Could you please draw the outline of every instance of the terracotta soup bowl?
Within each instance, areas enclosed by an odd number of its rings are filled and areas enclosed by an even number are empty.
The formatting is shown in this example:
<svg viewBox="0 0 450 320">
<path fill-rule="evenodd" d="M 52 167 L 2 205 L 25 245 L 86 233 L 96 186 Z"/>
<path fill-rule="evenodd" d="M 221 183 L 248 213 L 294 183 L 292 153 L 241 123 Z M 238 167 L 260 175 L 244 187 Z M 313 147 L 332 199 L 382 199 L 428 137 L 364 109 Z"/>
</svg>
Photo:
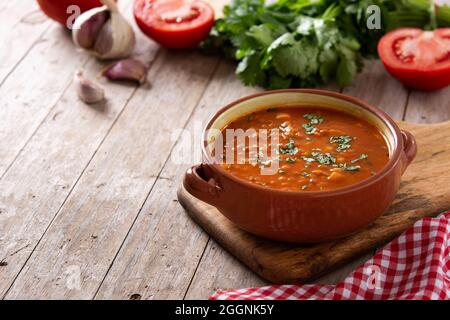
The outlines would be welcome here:
<svg viewBox="0 0 450 320">
<path fill-rule="evenodd" d="M 379 109 L 352 97 L 328 91 L 294 89 L 265 92 L 240 99 L 219 110 L 208 123 L 203 134 L 202 149 L 203 163 L 193 167 L 186 172 L 184 179 L 184 187 L 193 196 L 215 207 L 226 217 L 241 228 L 253 234 L 275 240 L 302 243 L 314 243 L 334 239 L 348 235 L 365 227 L 385 212 L 393 201 L 399 186 L 402 174 L 415 157 L 417 150 L 415 139 L 410 133 L 400 129 L 388 115 Z M 377 127 L 385 137 L 389 150 L 389 161 L 383 169 L 368 179 L 350 186 L 328 191 L 303 192 L 283 191 L 253 184 L 230 174 L 212 156 L 212 143 L 216 138 L 218 130 L 222 130 L 230 122 L 257 111 L 274 107 L 307 107 L 330 108 L 351 114 Z"/>
</svg>

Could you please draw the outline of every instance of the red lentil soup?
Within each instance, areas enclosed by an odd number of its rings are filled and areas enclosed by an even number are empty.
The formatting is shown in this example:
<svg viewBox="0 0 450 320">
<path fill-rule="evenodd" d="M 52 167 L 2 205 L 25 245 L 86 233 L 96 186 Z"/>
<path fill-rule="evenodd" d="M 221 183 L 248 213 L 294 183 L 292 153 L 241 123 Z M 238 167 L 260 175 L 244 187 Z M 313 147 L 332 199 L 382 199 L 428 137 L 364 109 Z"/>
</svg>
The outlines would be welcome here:
<svg viewBox="0 0 450 320">
<path fill-rule="evenodd" d="M 274 154 L 270 153 L 271 161 L 278 161 L 278 170 L 275 174 L 265 175 L 261 174 L 261 168 L 268 164 L 266 157 L 263 161 L 246 161 L 242 164 L 225 161 L 222 165 L 225 170 L 235 176 L 260 186 L 287 191 L 323 191 L 337 189 L 352 185 L 367 179 L 383 169 L 389 159 L 389 148 L 383 135 L 375 126 L 353 115 L 332 109 L 320 107 L 290 107 L 272 108 L 255 112 L 238 119 L 228 124 L 222 131 L 224 139 L 224 155 L 230 152 L 237 157 L 238 148 L 244 148 L 246 157 L 250 157 L 250 139 L 246 139 L 244 146 L 238 146 L 238 139 L 234 137 L 234 142 L 227 145 L 225 129 L 240 129 L 244 130 L 255 129 L 258 135 L 261 129 L 278 129 L 278 145 L 271 148 L 270 139 L 267 139 L 268 149 L 275 150 Z"/>
</svg>

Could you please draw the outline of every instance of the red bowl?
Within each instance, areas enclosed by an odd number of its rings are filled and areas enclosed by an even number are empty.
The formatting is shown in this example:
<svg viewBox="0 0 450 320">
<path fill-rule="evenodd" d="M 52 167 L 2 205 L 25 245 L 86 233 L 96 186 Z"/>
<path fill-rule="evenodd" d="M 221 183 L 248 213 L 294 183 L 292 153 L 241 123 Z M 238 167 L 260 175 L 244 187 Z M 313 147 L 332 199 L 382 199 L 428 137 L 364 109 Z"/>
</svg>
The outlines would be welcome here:
<svg viewBox="0 0 450 320">
<path fill-rule="evenodd" d="M 383 214 L 392 203 L 398 190 L 402 174 L 415 157 L 417 150 L 415 139 L 409 132 L 400 129 L 392 119 L 381 110 L 355 98 L 342 94 L 320 90 L 293 89 L 266 92 L 239 99 L 218 111 L 209 122 L 204 130 L 202 151 L 203 163 L 192 167 L 186 172 L 183 183 L 188 192 L 199 199 L 215 207 L 225 216 L 242 229 L 259 236 L 275 240 L 302 243 L 311 243 L 334 239 L 348 235 L 363 228 Z M 256 185 L 234 176 L 223 169 L 210 153 L 210 147 L 212 138 L 210 129 L 221 129 L 228 123 L 240 117 L 258 110 L 281 105 L 297 107 L 302 106 L 315 106 L 335 109 L 352 114 L 365 120 L 376 126 L 385 135 L 390 151 L 390 159 L 382 171 L 368 179 L 356 184 L 335 190 L 315 192 L 294 192 L 272 189 Z"/>
</svg>

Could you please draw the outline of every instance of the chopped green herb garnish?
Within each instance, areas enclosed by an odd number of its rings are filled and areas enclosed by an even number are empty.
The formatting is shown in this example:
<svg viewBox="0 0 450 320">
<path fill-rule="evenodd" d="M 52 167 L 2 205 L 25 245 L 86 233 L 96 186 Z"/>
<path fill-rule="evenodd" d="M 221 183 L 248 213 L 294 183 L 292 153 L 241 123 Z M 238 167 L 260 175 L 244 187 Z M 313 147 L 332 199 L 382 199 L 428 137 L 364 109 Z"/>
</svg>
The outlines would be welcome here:
<svg viewBox="0 0 450 320">
<path fill-rule="evenodd" d="M 255 119 L 255 115 L 253 114 L 249 115 L 247 117 L 247 122 L 250 122 L 254 120 Z"/>
<path fill-rule="evenodd" d="M 306 172 L 302 172 L 301 175 L 305 177 L 306 177 L 310 176 L 310 173 Z"/>
<path fill-rule="evenodd" d="M 336 163 L 336 157 L 335 157 L 330 153 L 324 153 L 316 152 L 312 152 L 310 157 L 304 156 L 302 156 L 302 159 L 307 162 L 310 163 L 314 162 L 318 162 L 321 164 L 327 165 L 331 165 Z"/>
<path fill-rule="evenodd" d="M 315 125 L 323 123 L 324 120 L 323 117 L 312 114 L 306 114 L 305 113 L 304 118 L 308 119 L 310 124 Z"/>
<path fill-rule="evenodd" d="M 289 142 L 285 146 L 281 147 L 277 150 L 276 151 L 277 154 L 282 154 L 293 155 L 297 154 L 299 150 L 298 149 L 295 145 L 295 140 L 291 138 Z"/>
<path fill-rule="evenodd" d="M 309 123 L 303 124 L 302 126 L 307 134 L 310 135 L 314 134 L 317 130 L 318 129 L 314 126 L 323 123 L 324 120 L 323 117 L 312 114 L 305 114 L 304 117 L 305 118 L 309 120 Z"/>
<path fill-rule="evenodd" d="M 339 167 L 344 170 L 347 171 L 358 171 L 362 168 L 360 166 L 356 165 L 349 165 L 346 163 L 342 163 L 344 164 L 339 164 Z"/>
<path fill-rule="evenodd" d="M 273 108 L 269 108 L 265 111 L 270 112 L 275 112 L 279 109 L 278 108 L 272 107 Z"/>
<path fill-rule="evenodd" d="M 302 125 L 302 126 L 304 129 L 306 133 L 306 134 L 311 135 L 315 133 L 317 131 L 316 127 L 315 127 L 309 123 L 305 124 Z"/>
<path fill-rule="evenodd" d="M 351 161 L 351 163 L 356 163 L 356 162 L 364 160 L 368 158 L 368 155 L 366 154 L 361 154 L 359 157 Z"/>
<path fill-rule="evenodd" d="M 326 153 L 312 152 L 312 156 L 321 164 L 329 165 L 332 164 L 336 163 L 336 159 L 332 154 L 328 153 Z"/>
<path fill-rule="evenodd" d="M 292 158 L 288 157 L 290 158 L 286 158 L 286 162 L 290 163 L 291 164 L 295 163 L 297 160 L 296 158 Z"/>
<path fill-rule="evenodd" d="M 351 148 L 351 146 L 350 144 L 353 140 L 353 138 L 349 136 L 334 136 L 330 137 L 330 143 L 333 144 L 338 144 L 336 151 L 341 152 L 347 149 Z"/>
</svg>

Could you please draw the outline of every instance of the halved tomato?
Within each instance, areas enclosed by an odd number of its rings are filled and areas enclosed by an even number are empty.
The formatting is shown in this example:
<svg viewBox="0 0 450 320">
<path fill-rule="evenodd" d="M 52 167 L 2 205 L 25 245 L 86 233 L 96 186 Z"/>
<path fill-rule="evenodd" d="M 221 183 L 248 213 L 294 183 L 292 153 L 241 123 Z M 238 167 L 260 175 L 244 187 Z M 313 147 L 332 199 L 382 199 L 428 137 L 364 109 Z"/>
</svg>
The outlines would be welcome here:
<svg viewBox="0 0 450 320">
<path fill-rule="evenodd" d="M 42 11 L 50 18 L 66 26 L 68 20 L 73 13 L 69 8 L 74 5 L 79 7 L 81 13 L 96 7 L 102 6 L 101 0 L 37 0 L 38 3 Z"/>
<path fill-rule="evenodd" d="M 388 33 L 381 39 L 378 45 L 378 49 L 379 55 L 387 70 L 397 79 L 407 86 L 416 89 L 428 91 L 440 89 L 450 85 L 450 28 L 439 29 L 432 31 L 424 31 L 420 29 L 406 28 L 401 28 Z"/>
<path fill-rule="evenodd" d="M 144 33 L 165 47 L 177 49 L 189 48 L 194 47 L 207 37 L 214 23 L 214 11 L 210 5 L 203 1 L 199 0 L 135 0 L 134 7 L 134 15 L 138 25 Z"/>
</svg>

